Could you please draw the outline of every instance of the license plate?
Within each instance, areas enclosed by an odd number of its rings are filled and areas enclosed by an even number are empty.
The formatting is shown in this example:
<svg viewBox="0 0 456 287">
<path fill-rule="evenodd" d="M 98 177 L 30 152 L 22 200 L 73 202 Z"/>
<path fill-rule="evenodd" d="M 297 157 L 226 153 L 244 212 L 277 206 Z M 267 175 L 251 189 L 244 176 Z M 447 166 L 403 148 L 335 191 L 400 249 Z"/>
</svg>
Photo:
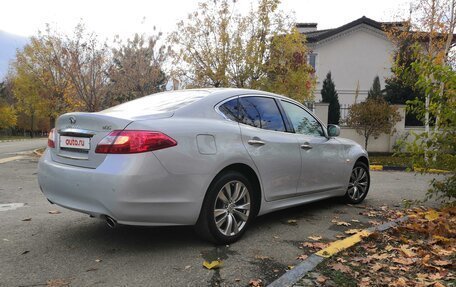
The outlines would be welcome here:
<svg viewBox="0 0 456 287">
<path fill-rule="evenodd" d="M 75 137 L 65 136 L 60 136 L 60 147 L 78 149 L 89 150 L 90 148 L 90 139 L 88 138 Z"/>
</svg>

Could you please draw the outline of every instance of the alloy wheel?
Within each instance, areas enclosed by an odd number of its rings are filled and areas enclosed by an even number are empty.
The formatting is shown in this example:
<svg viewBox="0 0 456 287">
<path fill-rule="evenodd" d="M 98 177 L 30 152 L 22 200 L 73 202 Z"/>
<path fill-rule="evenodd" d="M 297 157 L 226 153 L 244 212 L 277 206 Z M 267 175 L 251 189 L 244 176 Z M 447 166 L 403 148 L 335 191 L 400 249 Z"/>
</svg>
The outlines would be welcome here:
<svg viewBox="0 0 456 287">
<path fill-rule="evenodd" d="M 245 226 L 249 217 L 251 209 L 251 201 L 249 192 L 245 184 L 238 180 L 234 180 L 225 184 L 219 191 L 214 204 L 214 218 L 217 229 L 226 236 L 233 236 L 239 233 Z"/>
<path fill-rule="evenodd" d="M 356 201 L 363 197 L 366 192 L 369 185 L 369 181 L 368 172 L 362 167 L 357 166 L 353 170 L 350 179 L 347 193 L 350 198 L 354 201 Z"/>
</svg>

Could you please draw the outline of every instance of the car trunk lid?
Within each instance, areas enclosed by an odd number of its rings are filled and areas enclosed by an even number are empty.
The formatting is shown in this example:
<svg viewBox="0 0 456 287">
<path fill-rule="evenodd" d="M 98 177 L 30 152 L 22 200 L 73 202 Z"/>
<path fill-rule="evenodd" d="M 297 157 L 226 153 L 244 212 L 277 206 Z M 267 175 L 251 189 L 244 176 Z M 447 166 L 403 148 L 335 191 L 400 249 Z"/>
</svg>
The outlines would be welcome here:
<svg viewBox="0 0 456 287">
<path fill-rule="evenodd" d="M 70 165 L 89 168 L 95 168 L 101 164 L 105 158 L 106 154 L 95 153 L 95 149 L 99 141 L 100 141 L 113 130 L 124 130 L 133 120 L 128 118 L 113 117 L 108 114 L 90 113 L 68 113 L 59 117 L 56 123 L 55 148 L 51 150 L 52 159 L 57 162 Z"/>
</svg>

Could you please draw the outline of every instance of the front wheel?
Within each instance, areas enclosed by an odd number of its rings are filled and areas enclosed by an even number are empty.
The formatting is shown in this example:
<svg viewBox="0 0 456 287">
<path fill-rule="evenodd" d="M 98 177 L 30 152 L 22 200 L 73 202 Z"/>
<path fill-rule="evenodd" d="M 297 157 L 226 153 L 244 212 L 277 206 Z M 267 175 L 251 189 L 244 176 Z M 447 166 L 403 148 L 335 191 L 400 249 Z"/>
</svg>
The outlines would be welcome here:
<svg viewBox="0 0 456 287">
<path fill-rule="evenodd" d="M 364 200 L 367 195 L 370 185 L 370 179 L 369 168 L 365 163 L 361 162 L 357 162 L 354 167 L 351 174 L 347 191 L 344 198 L 347 203 L 356 204 L 360 203 Z"/>
<path fill-rule="evenodd" d="M 243 235 L 254 216 L 255 205 L 253 193 L 253 187 L 249 181 L 243 174 L 233 171 L 229 171 L 217 177 L 209 189 L 207 195 L 203 204 L 200 216 L 196 226 L 197 233 L 204 238 L 219 244 L 228 244 L 236 241 Z"/>
</svg>

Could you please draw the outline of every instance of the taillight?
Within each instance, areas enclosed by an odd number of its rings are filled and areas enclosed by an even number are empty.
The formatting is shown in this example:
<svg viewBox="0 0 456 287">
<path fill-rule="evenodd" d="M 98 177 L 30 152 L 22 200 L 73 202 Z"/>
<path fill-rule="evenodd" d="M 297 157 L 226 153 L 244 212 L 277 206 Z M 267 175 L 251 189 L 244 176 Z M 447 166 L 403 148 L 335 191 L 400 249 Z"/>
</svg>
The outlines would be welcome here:
<svg viewBox="0 0 456 287">
<path fill-rule="evenodd" d="M 95 152 L 97 153 L 120 154 L 139 153 L 157 150 L 178 145 L 176 141 L 170 137 L 160 132 L 142 131 L 129 130 L 127 131 L 112 131 L 98 143 Z"/>
<path fill-rule="evenodd" d="M 48 137 L 48 141 L 47 146 L 51 148 L 55 148 L 55 130 L 56 129 L 52 128 L 49 133 Z"/>
</svg>

